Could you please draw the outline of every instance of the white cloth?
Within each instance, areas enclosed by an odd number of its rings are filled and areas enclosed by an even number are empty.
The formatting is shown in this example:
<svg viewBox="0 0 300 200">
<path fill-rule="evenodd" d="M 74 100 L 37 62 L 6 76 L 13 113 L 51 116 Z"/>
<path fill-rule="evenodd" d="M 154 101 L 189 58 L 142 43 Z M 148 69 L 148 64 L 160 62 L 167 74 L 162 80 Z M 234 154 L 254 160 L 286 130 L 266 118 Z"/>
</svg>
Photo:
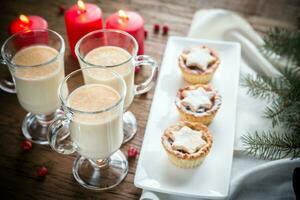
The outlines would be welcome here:
<svg viewBox="0 0 300 200">
<path fill-rule="evenodd" d="M 277 161 L 272 161 L 260 160 L 245 156 L 239 153 L 243 148 L 240 140 L 240 136 L 248 132 L 267 130 L 271 128 L 271 122 L 261 117 L 266 104 L 266 102 L 252 98 L 247 94 L 247 88 L 240 87 L 238 95 L 237 115 L 237 119 L 235 143 L 235 153 L 233 161 L 230 191 L 228 199 L 233 200 L 243 200 L 262 199 L 266 200 L 287 199 L 296 199 L 292 187 L 292 173 L 295 167 L 300 165 L 300 159 L 293 160 L 285 159 Z M 188 37 L 207 39 L 227 40 L 234 41 L 241 43 L 242 49 L 241 75 L 250 74 L 263 73 L 272 76 L 277 76 L 278 72 L 270 63 L 269 61 L 262 56 L 255 46 L 262 46 L 263 41 L 260 37 L 252 28 L 247 21 L 232 12 L 218 9 L 200 10 L 195 14 Z M 185 198 L 167 194 L 156 193 L 148 191 L 143 191 L 141 198 L 143 200 L 149 199 L 150 200 L 180 200 L 193 200 L 190 198 Z"/>
<path fill-rule="evenodd" d="M 300 166 L 300 159 L 291 160 L 289 159 L 282 159 L 280 160 L 274 161 L 259 165 L 259 163 L 255 163 L 255 167 L 249 168 L 249 163 L 253 163 L 255 162 L 247 161 L 241 162 L 238 170 L 241 171 L 240 174 L 236 175 L 232 181 L 231 184 L 230 200 L 248 200 L 252 199 L 273 200 L 284 200 L 282 199 L 290 200 L 295 199 L 295 197 L 292 185 L 292 178 L 293 172 L 295 168 Z"/>
<path fill-rule="evenodd" d="M 235 155 L 232 172 L 232 177 L 231 188 L 228 200 L 291 200 L 295 199 L 291 181 L 293 171 L 295 168 L 300 166 L 300 159 L 292 160 L 288 159 L 284 159 L 275 161 L 267 162 L 261 160 L 247 159 L 239 155 Z M 156 193 L 144 190 L 142 195 L 140 199 L 143 200 L 200 200 L 195 198 L 187 198 L 166 194 L 160 193 Z"/>
</svg>

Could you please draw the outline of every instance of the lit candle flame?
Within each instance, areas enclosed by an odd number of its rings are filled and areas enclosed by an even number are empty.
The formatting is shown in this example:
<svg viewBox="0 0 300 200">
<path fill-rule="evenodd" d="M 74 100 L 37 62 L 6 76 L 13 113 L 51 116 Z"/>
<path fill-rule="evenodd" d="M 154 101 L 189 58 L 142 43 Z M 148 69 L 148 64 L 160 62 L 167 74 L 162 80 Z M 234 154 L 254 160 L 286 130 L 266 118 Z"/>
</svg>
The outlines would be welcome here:
<svg viewBox="0 0 300 200">
<path fill-rule="evenodd" d="M 82 0 L 78 0 L 77 3 L 77 5 L 79 9 L 81 12 L 85 12 L 86 11 L 86 7 L 83 1 Z"/>
<path fill-rule="evenodd" d="M 118 13 L 120 19 L 119 22 L 121 23 L 125 22 L 129 20 L 129 18 L 125 11 L 123 10 L 119 10 Z"/>
<path fill-rule="evenodd" d="M 22 14 L 19 16 L 20 21 L 24 23 L 25 24 L 29 24 L 30 22 L 29 18 L 26 16 Z"/>
</svg>

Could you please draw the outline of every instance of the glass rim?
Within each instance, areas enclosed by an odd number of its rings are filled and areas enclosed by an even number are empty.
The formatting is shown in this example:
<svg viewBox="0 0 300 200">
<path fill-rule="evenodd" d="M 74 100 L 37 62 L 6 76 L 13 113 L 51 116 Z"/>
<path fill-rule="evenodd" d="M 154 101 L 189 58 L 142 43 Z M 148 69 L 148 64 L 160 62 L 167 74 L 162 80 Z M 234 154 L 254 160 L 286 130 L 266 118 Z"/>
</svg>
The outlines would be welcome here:
<svg viewBox="0 0 300 200">
<path fill-rule="evenodd" d="M 59 98 L 62 103 L 62 105 L 72 112 L 83 114 L 98 114 L 102 113 L 107 112 L 118 106 L 121 102 L 125 100 L 125 96 L 127 91 L 126 84 L 122 76 L 117 73 L 113 71 L 110 71 L 107 69 L 100 67 L 87 67 L 89 68 L 84 68 L 78 69 L 72 72 L 65 77 L 64 78 L 61 82 L 58 88 L 58 93 Z M 107 108 L 96 111 L 88 112 L 90 111 L 83 111 L 75 109 L 67 105 L 67 101 L 66 100 L 62 95 L 63 86 L 66 85 L 67 85 L 67 81 L 75 74 L 81 71 L 82 72 L 85 70 L 89 70 L 91 69 L 97 69 L 109 71 L 109 72 L 118 78 L 121 82 L 122 87 L 123 91 L 120 95 L 119 91 L 118 93 L 121 97 L 115 104 Z M 70 94 L 66 95 L 69 97 Z M 78 88 L 79 88 L 78 86 L 75 90 Z"/>
<path fill-rule="evenodd" d="M 39 67 L 50 64 L 51 63 L 58 59 L 59 56 L 64 53 L 65 49 L 65 45 L 64 40 L 61 35 L 57 33 L 57 32 L 50 29 L 32 29 L 30 30 L 25 30 L 15 33 L 6 39 L 1 48 L 1 53 L 2 57 L 4 60 L 9 66 L 10 67 L 21 68 L 26 67 L 30 68 L 31 67 Z M 23 34 L 21 33 L 26 33 L 28 32 L 48 32 L 52 33 L 59 38 L 59 40 L 61 44 L 57 55 L 51 59 L 47 61 L 40 64 L 28 66 L 22 65 L 18 65 L 10 61 L 12 60 L 8 58 L 7 57 L 5 54 L 5 49 L 9 41 L 10 41 L 18 35 Z"/>
<path fill-rule="evenodd" d="M 90 32 L 82 37 L 76 44 L 75 47 L 75 53 L 77 57 L 81 61 L 88 65 L 95 67 L 104 67 L 111 68 L 126 64 L 136 56 L 138 51 L 138 44 L 136 40 L 133 36 L 126 32 L 121 30 L 109 29 L 100 29 L 102 30 L 98 30 Z M 108 32 L 115 33 L 116 33 L 124 35 L 128 37 L 133 41 L 134 45 L 134 54 L 129 57 L 126 61 L 113 65 L 100 65 L 94 64 L 89 62 L 84 59 L 79 51 L 80 46 L 83 40 L 92 35 L 98 33 L 110 33 Z"/>
</svg>

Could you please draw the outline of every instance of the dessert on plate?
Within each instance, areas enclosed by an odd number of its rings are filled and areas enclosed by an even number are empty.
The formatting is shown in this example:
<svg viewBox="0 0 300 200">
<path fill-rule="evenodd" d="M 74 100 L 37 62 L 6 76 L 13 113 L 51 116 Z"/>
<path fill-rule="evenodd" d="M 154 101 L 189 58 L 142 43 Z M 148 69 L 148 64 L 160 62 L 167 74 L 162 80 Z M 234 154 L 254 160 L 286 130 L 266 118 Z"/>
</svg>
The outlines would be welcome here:
<svg viewBox="0 0 300 200">
<path fill-rule="evenodd" d="M 165 130 L 163 135 L 161 139 L 162 144 L 171 162 L 175 165 L 182 168 L 192 168 L 197 166 L 201 164 L 204 159 L 208 154 L 212 146 L 212 136 L 209 130 L 205 125 L 198 123 L 183 122 L 179 122 L 176 124 L 171 126 Z"/>
<path fill-rule="evenodd" d="M 210 124 L 214 118 L 221 105 L 221 96 L 212 86 L 208 85 L 196 84 L 198 85 L 192 85 L 183 87 L 178 90 L 176 97 L 175 103 L 180 115 L 181 120 L 186 121 L 202 123 L 206 125 Z"/>
<path fill-rule="evenodd" d="M 196 84 L 200 83 L 202 84 L 206 84 L 211 81 L 212 78 L 220 63 L 220 59 L 218 53 L 214 50 L 206 46 L 198 46 L 194 47 L 191 47 L 187 49 L 186 49 L 180 54 L 179 59 L 179 66 L 182 72 L 183 78 L 188 82 L 192 84 Z"/>
</svg>

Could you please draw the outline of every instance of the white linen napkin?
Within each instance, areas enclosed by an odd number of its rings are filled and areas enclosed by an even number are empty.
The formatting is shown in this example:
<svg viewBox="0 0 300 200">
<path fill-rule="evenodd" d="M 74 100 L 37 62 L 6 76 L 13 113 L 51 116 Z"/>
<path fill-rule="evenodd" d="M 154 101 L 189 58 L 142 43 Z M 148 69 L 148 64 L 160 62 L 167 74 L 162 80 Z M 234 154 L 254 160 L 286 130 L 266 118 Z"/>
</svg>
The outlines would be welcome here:
<svg viewBox="0 0 300 200">
<path fill-rule="evenodd" d="M 271 122 L 262 117 L 266 102 L 252 98 L 247 93 L 247 89 L 240 86 L 238 96 L 237 115 L 237 119 L 235 143 L 235 153 L 233 161 L 230 193 L 228 199 L 250 200 L 255 199 L 273 200 L 274 199 L 295 199 L 292 187 L 291 179 L 293 170 L 296 166 L 300 166 L 300 159 L 294 160 L 287 159 L 276 161 L 272 161 L 260 160 L 248 157 L 240 153 L 243 147 L 239 137 L 248 132 L 267 130 L 271 127 Z M 233 12 L 219 9 L 211 9 L 209 10 L 200 10 L 195 14 L 188 36 L 194 38 L 234 41 L 240 43 L 242 47 L 241 75 L 260 73 L 271 76 L 277 76 L 281 74 L 278 71 L 259 51 L 257 47 L 263 45 L 264 43 L 260 36 L 255 32 L 248 22 Z M 142 191 L 141 200 L 188 199 L 192 199 L 166 194 L 156 193 L 148 191 Z M 283 67 L 279 65 L 276 67 Z"/>
</svg>

